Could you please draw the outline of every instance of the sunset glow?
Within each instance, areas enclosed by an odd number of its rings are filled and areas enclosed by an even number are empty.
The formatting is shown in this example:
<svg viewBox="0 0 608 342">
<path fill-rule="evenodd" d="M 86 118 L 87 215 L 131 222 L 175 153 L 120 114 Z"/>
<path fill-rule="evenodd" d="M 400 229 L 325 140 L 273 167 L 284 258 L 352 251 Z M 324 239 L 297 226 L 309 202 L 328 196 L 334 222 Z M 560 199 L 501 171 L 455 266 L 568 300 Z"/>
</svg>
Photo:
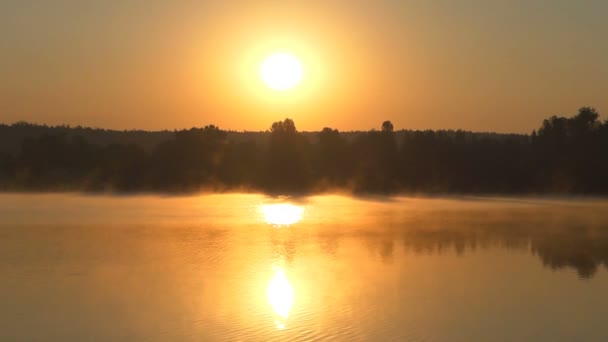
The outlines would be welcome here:
<svg viewBox="0 0 608 342">
<path fill-rule="evenodd" d="M 608 0 L 332 1 L 112 1 L 104 0 L 46 1 L 0 0 L 0 295 L 0 341 L 413 341 L 608 341 L 608 180 L 608 19 Z"/>
<path fill-rule="evenodd" d="M 5 124 L 23 120 L 52 125 L 69 124 L 114 129 L 174 130 L 209 124 L 232 130 L 264 131 L 273 120 L 290 116 L 301 130 L 315 131 L 327 126 L 344 130 L 366 130 L 377 127 L 379 120 L 389 119 L 400 129 L 455 129 L 528 133 L 548 114 L 565 114 L 588 104 L 605 111 L 608 106 L 608 83 L 601 80 L 608 71 L 608 46 L 605 42 L 607 1 L 547 3 L 546 13 L 551 19 L 539 21 L 534 2 L 523 2 L 517 7 L 506 1 L 489 2 L 477 0 L 466 6 L 455 0 L 439 6 L 427 1 L 416 5 L 409 1 L 359 2 L 354 5 L 334 1 L 269 3 L 217 1 L 121 3 L 115 6 L 101 0 L 70 2 L 40 2 L 39 6 L 23 6 L 20 1 L 1 2 L 0 22 L 7 25 L 0 33 L 3 61 L 0 65 L 0 110 Z"/>
</svg>

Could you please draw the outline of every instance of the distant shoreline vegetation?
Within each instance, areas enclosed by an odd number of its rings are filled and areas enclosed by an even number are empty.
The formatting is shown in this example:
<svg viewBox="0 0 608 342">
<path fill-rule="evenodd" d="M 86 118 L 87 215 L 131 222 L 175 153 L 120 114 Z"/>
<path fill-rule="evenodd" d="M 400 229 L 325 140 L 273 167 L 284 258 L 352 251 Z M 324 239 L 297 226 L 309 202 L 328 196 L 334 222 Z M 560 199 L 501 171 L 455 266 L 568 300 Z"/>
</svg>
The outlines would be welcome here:
<svg viewBox="0 0 608 342">
<path fill-rule="evenodd" d="M 338 190 L 359 193 L 407 193 L 580 194 L 601 195 L 608 194 L 608 121 L 601 122 L 597 110 L 584 106 L 572 117 L 552 117 L 543 121 L 541 127 L 529 134 L 479 133 L 447 130 L 433 131 L 394 130 L 391 121 L 384 121 L 379 129 L 365 132 L 342 132 L 328 127 L 319 132 L 298 132 L 294 122 L 289 119 L 273 123 L 268 132 L 244 132 L 224 131 L 213 125 L 171 132 L 119 131 L 63 126 L 51 127 L 26 123 L 0 125 L 0 191 L 11 191 L 168 192 L 221 191 L 251 191 L 271 193 L 314 193 Z"/>
</svg>

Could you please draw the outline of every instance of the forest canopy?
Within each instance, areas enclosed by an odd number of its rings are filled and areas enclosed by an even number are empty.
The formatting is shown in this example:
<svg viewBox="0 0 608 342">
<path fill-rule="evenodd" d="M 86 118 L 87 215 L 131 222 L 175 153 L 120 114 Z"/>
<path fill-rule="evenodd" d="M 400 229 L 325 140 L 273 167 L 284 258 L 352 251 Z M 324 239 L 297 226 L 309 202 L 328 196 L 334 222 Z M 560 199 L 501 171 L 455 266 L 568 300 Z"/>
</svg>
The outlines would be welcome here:
<svg viewBox="0 0 608 342">
<path fill-rule="evenodd" d="M 277 193 L 306 193 L 338 190 L 368 193 L 422 192 L 431 193 L 563 193 L 608 194 L 608 122 L 601 122 L 597 110 L 584 106 L 572 117 L 553 116 L 543 121 L 540 127 L 528 135 L 466 132 L 446 130 L 432 131 L 395 130 L 391 121 L 383 121 L 378 128 L 365 132 L 341 132 L 334 128 L 325 127 L 319 132 L 299 132 L 291 118 L 276 122 L 265 132 L 236 132 L 222 130 L 214 125 L 171 132 L 114 131 L 64 126 L 49 127 L 20 122 L 12 125 L 0 125 L 0 189 L 6 191 L 57 191 L 70 190 L 132 192 L 240 191 L 244 190 Z"/>
</svg>

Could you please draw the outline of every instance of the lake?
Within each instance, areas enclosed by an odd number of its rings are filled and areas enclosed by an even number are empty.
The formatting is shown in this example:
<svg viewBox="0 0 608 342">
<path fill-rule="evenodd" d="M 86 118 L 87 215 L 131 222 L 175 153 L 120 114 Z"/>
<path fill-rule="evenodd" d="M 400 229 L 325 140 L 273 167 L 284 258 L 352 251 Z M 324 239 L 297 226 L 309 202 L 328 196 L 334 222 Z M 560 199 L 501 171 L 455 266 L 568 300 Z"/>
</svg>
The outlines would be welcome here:
<svg viewBox="0 0 608 342">
<path fill-rule="evenodd" d="M 428 341 L 608 341 L 608 201 L 560 199 L 451 197 L 441 198 L 317 196 L 302 198 L 276 198 L 250 194 L 229 194 L 180 197 L 146 196 L 88 196 L 73 194 L 0 194 L 0 341 Z"/>
</svg>

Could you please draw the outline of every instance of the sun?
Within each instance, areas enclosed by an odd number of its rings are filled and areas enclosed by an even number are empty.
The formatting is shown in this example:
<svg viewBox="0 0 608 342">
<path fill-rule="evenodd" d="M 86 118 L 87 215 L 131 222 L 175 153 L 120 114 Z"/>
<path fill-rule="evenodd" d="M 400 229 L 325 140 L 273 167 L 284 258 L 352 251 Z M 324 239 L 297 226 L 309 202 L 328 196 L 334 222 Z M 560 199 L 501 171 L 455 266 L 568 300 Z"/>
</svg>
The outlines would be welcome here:
<svg viewBox="0 0 608 342">
<path fill-rule="evenodd" d="M 260 76 L 264 83 L 270 88 L 277 91 L 284 91 L 289 90 L 297 86 L 302 81 L 303 75 L 303 67 L 300 61 L 294 56 L 288 53 L 281 52 L 272 54 L 265 59 L 260 68 Z"/>
</svg>

